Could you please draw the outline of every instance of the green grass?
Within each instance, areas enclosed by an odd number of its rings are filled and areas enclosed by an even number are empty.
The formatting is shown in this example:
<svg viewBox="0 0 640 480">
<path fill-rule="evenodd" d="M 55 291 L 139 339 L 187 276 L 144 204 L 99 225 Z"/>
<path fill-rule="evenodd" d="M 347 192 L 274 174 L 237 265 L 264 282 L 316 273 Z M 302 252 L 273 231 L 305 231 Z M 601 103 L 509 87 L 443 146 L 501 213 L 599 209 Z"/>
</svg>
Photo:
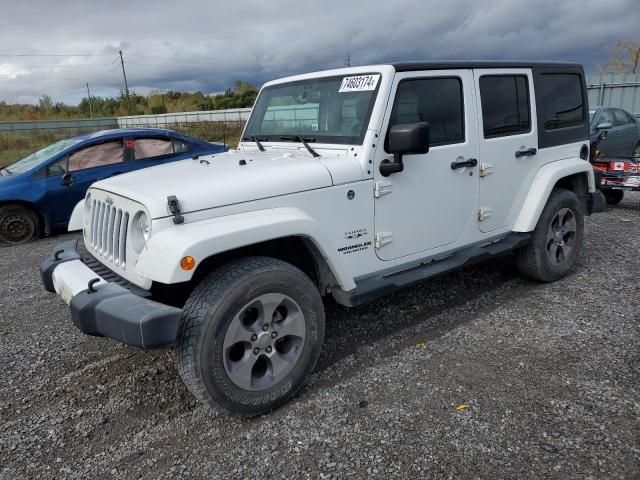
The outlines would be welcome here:
<svg viewBox="0 0 640 480">
<path fill-rule="evenodd" d="M 53 131 L 11 132 L 0 132 L 0 167 L 4 167 L 19 160 L 27 155 L 62 139 L 83 133 L 89 133 L 85 131 L 66 131 Z M 233 148 L 237 146 L 244 124 L 243 122 L 190 122 L 185 124 L 172 125 L 168 127 L 181 133 L 208 141 L 224 142 Z"/>
</svg>

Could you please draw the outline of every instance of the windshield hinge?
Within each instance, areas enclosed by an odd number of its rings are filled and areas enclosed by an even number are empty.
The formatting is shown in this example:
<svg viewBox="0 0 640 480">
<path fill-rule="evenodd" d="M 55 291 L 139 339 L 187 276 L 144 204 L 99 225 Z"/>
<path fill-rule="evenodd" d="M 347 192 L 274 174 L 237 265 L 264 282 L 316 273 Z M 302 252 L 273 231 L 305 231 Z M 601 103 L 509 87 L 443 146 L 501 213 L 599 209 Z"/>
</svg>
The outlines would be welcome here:
<svg viewBox="0 0 640 480">
<path fill-rule="evenodd" d="M 389 181 L 379 181 L 375 183 L 374 188 L 374 197 L 378 198 L 384 195 L 391 193 L 392 189 L 392 183 Z"/>
<path fill-rule="evenodd" d="M 392 232 L 378 232 L 375 236 L 375 248 L 378 249 L 385 245 L 386 245 L 392 242 Z"/>
<path fill-rule="evenodd" d="M 175 225 L 184 223 L 184 218 L 181 214 L 181 209 L 180 204 L 176 196 L 168 196 L 167 199 L 169 212 L 174 216 L 173 221 Z"/>
</svg>

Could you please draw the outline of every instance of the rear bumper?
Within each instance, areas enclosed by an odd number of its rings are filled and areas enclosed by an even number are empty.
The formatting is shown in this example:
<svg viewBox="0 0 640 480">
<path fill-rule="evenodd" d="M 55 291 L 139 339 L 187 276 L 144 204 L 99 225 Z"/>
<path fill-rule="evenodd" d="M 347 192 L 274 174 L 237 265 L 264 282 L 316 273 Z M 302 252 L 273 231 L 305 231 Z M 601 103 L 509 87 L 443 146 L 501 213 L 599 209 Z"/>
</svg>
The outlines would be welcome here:
<svg viewBox="0 0 640 480">
<path fill-rule="evenodd" d="M 77 240 L 58 244 L 52 255 L 43 260 L 40 267 L 41 279 L 46 290 L 57 293 L 70 305 L 72 321 L 81 332 L 91 335 L 108 337 L 126 344 L 146 348 L 169 346 L 175 343 L 182 310 L 139 296 L 120 285 L 106 281 L 86 265 L 77 249 Z M 93 284 L 90 290 L 89 283 Z"/>
</svg>

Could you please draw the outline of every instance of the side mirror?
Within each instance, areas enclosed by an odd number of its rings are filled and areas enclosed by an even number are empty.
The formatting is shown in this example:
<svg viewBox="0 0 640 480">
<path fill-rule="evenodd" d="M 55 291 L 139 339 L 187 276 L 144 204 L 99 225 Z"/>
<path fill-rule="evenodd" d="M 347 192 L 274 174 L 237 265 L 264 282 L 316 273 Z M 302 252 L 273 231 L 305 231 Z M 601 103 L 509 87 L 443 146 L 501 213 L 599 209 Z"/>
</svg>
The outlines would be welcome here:
<svg viewBox="0 0 640 480">
<path fill-rule="evenodd" d="M 408 124 L 396 124 L 390 128 L 388 140 L 388 148 L 389 152 L 394 154 L 394 161 L 384 160 L 380 165 L 380 173 L 385 177 L 393 173 L 397 173 L 403 171 L 403 163 L 402 159 L 403 155 L 416 154 L 426 154 L 429 150 L 429 126 L 428 122 L 417 122 Z"/>
<path fill-rule="evenodd" d="M 608 131 L 607 130 L 603 130 L 598 134 L 598 138 L 597 136 L 599 142 L 603 141 L 607 136 L 608 135 Z"/>
<path fill-rule="evenodd" d="M 605 130 L 613 128 L 611 122 L 606 122 L 606 121 L 598 124 L 596 128 L 598 130 Z"/>
<path fill-rule="evenodd" d="M 74 178 L 70 173 L 66 173 L 62 176 L 61 181 L 61 183 L 62 185 L 67 187 L 72 185 L 74 182 Z"/>
</svg>

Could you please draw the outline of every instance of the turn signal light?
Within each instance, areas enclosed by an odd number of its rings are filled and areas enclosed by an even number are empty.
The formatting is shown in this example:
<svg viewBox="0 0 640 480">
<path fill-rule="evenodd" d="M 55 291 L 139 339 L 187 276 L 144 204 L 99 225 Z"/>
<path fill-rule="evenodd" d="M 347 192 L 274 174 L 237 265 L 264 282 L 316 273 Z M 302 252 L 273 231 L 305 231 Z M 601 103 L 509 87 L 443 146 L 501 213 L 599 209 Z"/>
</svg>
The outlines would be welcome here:
<svg viewBox="0 0 640 480">
<path fill-rule="evenodd" d="M 180 262 L 180 266 L 183 270 L 188 271 L 192 270 L 195 266 L 196 265 L 196 261 L 193 257 L 189 256 L 186 256 L 182 258 Z"/>
</svg>

